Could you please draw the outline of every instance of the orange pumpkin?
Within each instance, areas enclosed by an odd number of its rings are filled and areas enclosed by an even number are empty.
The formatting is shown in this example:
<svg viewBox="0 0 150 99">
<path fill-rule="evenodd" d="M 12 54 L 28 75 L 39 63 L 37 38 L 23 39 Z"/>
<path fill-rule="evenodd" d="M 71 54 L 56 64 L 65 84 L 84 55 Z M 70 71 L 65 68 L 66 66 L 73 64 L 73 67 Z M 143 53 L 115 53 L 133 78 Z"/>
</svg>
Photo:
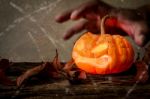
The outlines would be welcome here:
<svg viewBox="0 0 150 99">
<path fill-rule="evenodd" d="M 101 20 L 101 33 L 102 34 L 98 35 L 88 32 L 81 36 L 76 42 L 73 48 L 72 55 L 73 58 L 77 67 L 89 73 L 96 74 L 106 74 L 119 73 L 125 71 L 130 68 L 131 64 L 133 63 L 134 57 L 134 52 L 132 47 L 128 40 L 124 38 L 125 37 L 119 35 L 115 35 L 105 34 L 104 28 L 104 22 L 108 16 L 107 16 Z"/>
</svg>

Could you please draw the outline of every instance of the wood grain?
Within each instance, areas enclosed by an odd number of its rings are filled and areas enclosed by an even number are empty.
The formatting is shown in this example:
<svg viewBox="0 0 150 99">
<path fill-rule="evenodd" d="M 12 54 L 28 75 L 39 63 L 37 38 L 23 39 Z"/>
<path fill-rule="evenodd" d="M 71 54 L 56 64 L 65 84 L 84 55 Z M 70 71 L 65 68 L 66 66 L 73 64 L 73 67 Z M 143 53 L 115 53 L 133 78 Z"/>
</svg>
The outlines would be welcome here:
<svg viewBox="0 0 150 99">
<path fill-rule="evenodd" d="M 42 98 L 48 99 L 46 98 L 64 99 L 68 98 L 73 99 L 80 98 L 87 99 L 111 99 L 109 98 L 118 99 L 137 99 L 135 98 L 142 99 L 148 99 L 150 96 L 150 85 L 149 83 L 143 84 L 139 84 L 133 83 L 135 84 L 117 82 L 113 82 L 109 79 L 119 79 L 122 81 L 127 81 L 133 78 L 134 73 L 133 72 L 135 68 L 133 68 L 128 71 L 127 72 L 115 75 L 92 75 L 88 74 L 87 78 L 88 78 L 86 82 L 84 84 L 72 85 L 64 78 L 43 80 L 35 76 L 28 79 L 19 89 L 15 86 L 6 86 L 0 85 L 0 99 L 6 98 L 19 99 L 17 98 L 30 99 L 44 99 Z M 18 76 L 23 72 L 29 68 L 30 68 L 38 65 L 42 63 L 15 63 L 7 72 L 7 74 L 10 78 L 15 80 L 17 76 Z"/>
</svg>

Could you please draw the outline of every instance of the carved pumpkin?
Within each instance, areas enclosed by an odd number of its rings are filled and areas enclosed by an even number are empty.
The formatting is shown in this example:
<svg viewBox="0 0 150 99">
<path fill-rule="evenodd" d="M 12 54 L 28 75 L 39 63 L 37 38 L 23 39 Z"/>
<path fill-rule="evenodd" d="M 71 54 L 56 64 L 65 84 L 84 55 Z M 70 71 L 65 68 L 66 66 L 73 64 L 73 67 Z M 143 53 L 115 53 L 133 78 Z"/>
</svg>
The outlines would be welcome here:
<svg viewBox="0 0 150 99">
<path fill-rule="evenodd" d="M 73 48 L 72 55 L 73 58 L 77 67 L 89 73 L 96 74 L 106 74 L 119 73 L 125 71 L 130 68 L 131 64 L 133 63 L 134 57 L 134 52 L 132 47 L 128 40 L 124 38 L 125 37 L 119 35 L 115 35 L 105 34 L 104 28 L 104 22 L 108 16 L 107 16 L 101 20 L 101 33 L 102 34 L 98 35 L 88 32 L 81 36 L 76 42 Z"/>
</svg>

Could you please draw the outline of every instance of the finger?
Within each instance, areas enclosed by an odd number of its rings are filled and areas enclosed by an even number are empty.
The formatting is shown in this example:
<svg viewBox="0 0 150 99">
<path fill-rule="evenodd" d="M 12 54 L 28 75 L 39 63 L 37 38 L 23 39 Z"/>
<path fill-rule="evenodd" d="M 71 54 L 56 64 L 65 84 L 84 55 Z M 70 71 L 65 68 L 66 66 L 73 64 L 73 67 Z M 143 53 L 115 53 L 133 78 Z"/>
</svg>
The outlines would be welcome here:
<svg viewBox="0 0 150 99">
<path fill-rule="evenodd" d="M 60 23 L 64 22 L 70 19 L 70 16 L 72 12 L 72 10 L 68 10 L 68 11 L 63 12 L 56 16 L 55 17 L 55 21 L 59 22 Z"/>
<path fill-rule="evenodd" d="M 79 18 L 84 16 L 85 12 L 89 10 L 89 9 L 93 9 L 95 7 L 97 7 L 95 6 L 99 3 L 95 0 L 91 1 L 90 1 L 81 5 L 72 12 L 70 18 L 73 20 L 79 19 Z"/>
<path fill-rule="evenodd" d="M 65 41 L 66 40 L 73 36 L 74 35 L 80 32 L 85 29 L 85 27 L 88 22 L 87 20 L 80 20 L 79 22 L 68 30 L 66 32 L 64 36 Z"/>
</svg>

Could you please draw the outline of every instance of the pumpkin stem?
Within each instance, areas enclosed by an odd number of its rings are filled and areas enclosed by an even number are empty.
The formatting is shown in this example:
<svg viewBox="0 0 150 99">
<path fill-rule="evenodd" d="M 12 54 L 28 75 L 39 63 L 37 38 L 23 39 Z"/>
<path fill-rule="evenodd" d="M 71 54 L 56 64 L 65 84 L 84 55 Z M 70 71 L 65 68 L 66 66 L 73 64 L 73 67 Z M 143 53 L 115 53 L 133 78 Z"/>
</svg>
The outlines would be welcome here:
<svg viewBox="0 0 150 99">
<path fill-rule="evenodd" d="M 100 26 L 100 28 L 101 32 L 99 33 L 104 34 L 105 34 L 105 30 L 104 26 L 105 28 L 105 23 L 106 19 L 112 17 L 112 15 L 108 15 L 110 14 L 106 15 L 101 19 Z"/>
</svg>

